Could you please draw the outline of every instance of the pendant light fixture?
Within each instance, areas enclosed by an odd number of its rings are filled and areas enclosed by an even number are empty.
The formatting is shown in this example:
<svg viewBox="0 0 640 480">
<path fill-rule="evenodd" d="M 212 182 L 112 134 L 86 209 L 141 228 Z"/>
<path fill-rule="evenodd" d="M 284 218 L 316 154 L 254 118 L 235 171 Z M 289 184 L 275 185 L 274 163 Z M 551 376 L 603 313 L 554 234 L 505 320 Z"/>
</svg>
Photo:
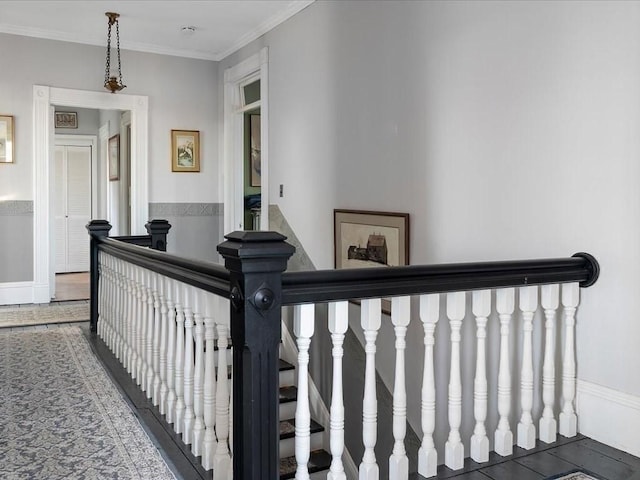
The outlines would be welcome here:
<svg viewBox="0 0 640 480">
<path fill-rule="evenodd" d="M 119 13 L 107 12 L 105 14 L 108 18 L 108 32 L 107 39 L 106 62 L 104 87 L 114 93 L 127 87 L 123 83 L 122 79 L 120 53 L 119 26 L 118 20 Z M 118 69 L 117 76 L 111 74 L 111 35 L 112 27 L 115 23 L 116 31 L 117 53 Z"/>
</svg>

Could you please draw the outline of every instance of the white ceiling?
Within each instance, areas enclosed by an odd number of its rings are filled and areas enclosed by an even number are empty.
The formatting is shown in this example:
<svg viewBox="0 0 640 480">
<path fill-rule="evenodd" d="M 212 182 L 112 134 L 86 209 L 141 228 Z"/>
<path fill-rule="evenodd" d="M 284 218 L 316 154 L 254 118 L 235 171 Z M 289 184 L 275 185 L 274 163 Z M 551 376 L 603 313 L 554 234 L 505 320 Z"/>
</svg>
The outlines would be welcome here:
<svg viewBox="0 0 640 480">
<path fill-rule="evenodd" d="M 30 0 L 0 0 L 0 32 L 87 44 L 105 46 L 108 21 L 105 12 L 116 12 L 120 14 L 120 45 L 124 49 L 210 60 L 220 60 L 276 26 L 312 3 L 315 0 L 211 0 L 199 1 L 181 0 L 141 1 L 137 0 L 119 1 L 87 0 L 80 1 Z M 190 36 L 183 33 L 181 28 L 186 26 L 195 27 L 195 33 Z"/>
</svg>

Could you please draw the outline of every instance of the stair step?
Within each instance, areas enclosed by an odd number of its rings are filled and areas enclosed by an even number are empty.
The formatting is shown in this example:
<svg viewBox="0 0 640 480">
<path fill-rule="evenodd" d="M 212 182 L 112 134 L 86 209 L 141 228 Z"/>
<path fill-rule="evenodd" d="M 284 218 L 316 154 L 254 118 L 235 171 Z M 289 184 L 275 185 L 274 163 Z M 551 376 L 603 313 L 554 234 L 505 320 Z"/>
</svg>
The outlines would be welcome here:
<svg viewBox="0 0 640 480">
<path fill-rule="evenodd" d="M 280 420 L 280 457 L 286 457 L 291 456 L 295 454 L 295 418 Z M 310 427 L 310 442 L 311 450 L 315 450 L 322 449 L 323 445 L 323 435 L 324 427 L 312 419 L 311 418 Z"/>
<path fill-rule="evenodd" d="M 316 450 L 311 451 L 310 458 L 308 465 L 308 469 L 309 473 L 313 473 L 325 471 L 329 469 L 331 462 L 331 455 L 324 450 Z M 280 460 L 280 480 L 294 479 L 297 466 L 295 456 L 290 456 Z"/>
<path fill-rule="evenodd" d="M 295 384 L 295 366 L 289 363 L 284 360 L 280 359 L 279 362 L 279 386 L 282 387 L 290 386 Z"/>
<path fill-rule="evenodd" d="M 284 387 L 280 387 L 279 394 L 279 418 L 284 419 L 291 418 L 295 417 L 296 404 L 297 396 L 297 387 L 293 386 L 286 386 Z"/>
</svg>

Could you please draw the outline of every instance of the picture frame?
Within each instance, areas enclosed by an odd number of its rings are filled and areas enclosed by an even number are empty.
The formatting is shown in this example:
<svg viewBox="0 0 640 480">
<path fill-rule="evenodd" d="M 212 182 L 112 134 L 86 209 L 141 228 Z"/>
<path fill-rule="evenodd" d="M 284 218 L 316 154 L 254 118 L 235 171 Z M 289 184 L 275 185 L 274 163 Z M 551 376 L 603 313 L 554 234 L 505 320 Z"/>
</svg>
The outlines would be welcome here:
<svg viewBox="0 0 640 480">
<path fill-rule="evenodd" d="M 376 267 L 389 266 L 400 266 L 409 264 L 409 213 L 335 209 L 334 214 L 334 265 L 335 269 Z"/>
<path fill-rule="evenodd" d="M 0 164 L 5 163 L 5 164 L 14 163 L 14 152 L 15 148 L 14 137 L 14 117 L 10 115 L 0 115 Z"/>
<path fill-rule="evenodd" d="M 78 127 L 77 112 L 71 112 L 55 111 L 55 128 L 60 128 L 77 129 Z"/>
<path fill-rule="evenodd" d="M 172 172 L 200 172 L 200 132 L 195 130 L 171 130 L 172 148 Z"/>
<path fill-rule="evenodd" d="M 120 135 L 116 134 L 109 138 L 108 143 L 108 165 L 109 181 L 115 181 L 119 180 L 120 176 Z"/>
<path fill-rule="evenodd" d="M 250 186 L 255 187 L 261 187 L 261 114 L 251 114 L 249 123 L 250 127 Z"/>
</svg>

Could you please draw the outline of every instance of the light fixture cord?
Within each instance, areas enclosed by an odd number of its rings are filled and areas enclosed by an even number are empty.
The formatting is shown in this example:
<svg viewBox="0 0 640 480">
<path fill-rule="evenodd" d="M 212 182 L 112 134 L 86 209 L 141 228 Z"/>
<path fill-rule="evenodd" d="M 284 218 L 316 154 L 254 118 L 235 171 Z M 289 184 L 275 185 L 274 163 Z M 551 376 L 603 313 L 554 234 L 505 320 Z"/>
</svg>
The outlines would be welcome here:
<svg viewBox="0 0 640 480">
<path fill-rule="evenodd" d="M 117 18 L 115 22 L 116 26 L 117 50 L 118 62 L 118 67 L 119 81 L 121 86 L 124 87 L 124 83 L 123 83 L 121 70 L 120 51 L 119 30 L 119 23 Z"/>
<path fill-rule="evenodd" d="M 110 75 L 110 52 L 111 46 L 110 48 L 111 40 L 111 21 L 109 21 L 108 30 L 107 50 L 106 57 L 105 81 L 105 86 L 108 84 Z"/>
</svg>

